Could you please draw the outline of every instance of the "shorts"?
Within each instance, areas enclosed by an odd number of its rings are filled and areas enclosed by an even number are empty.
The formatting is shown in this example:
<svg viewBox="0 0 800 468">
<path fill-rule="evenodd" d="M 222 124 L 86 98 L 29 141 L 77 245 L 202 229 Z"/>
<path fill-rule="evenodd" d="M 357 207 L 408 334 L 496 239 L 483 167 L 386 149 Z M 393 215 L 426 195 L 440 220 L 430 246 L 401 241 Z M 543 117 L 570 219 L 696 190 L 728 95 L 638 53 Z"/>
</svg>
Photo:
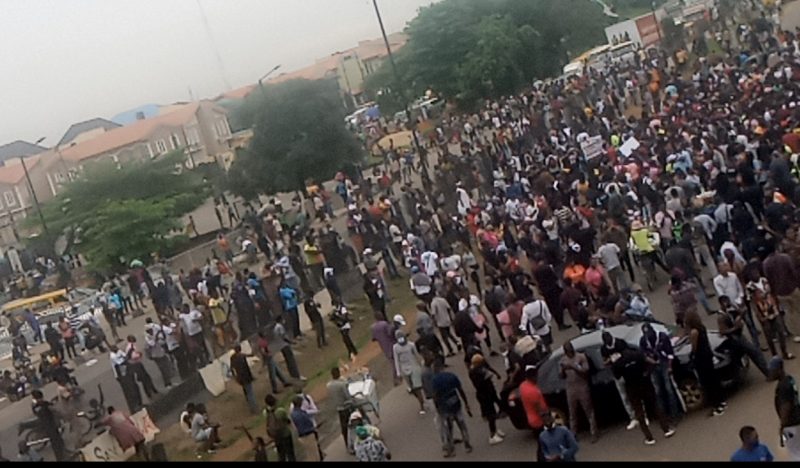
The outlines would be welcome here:
<svg viewBox="0 0 800 468">
<path fill-rule="evenodd" d="M 413 370 L 410 374 L 404 376 L 409 387 L 413 390 L 422 388 L 421 369 L 418 368 Z"/>
<path fill-rule="evenodd" d="M 213 428 L 208 427 L 210 428 L 206 428 L 199 431 L 194 438 L 195 442 L 203 442 L 209 440 L 213 431 Z"/>
</svg>

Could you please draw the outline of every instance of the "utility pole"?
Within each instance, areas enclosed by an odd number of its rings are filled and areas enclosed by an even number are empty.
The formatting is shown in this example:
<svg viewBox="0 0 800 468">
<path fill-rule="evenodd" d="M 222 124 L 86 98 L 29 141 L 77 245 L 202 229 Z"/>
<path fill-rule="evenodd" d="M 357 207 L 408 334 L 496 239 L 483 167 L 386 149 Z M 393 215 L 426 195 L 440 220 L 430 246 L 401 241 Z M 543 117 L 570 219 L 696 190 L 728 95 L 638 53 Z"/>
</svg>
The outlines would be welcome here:
<svg viewBox="0 0 800 468">
<path fill-rule="evenodd" d="M 267 73 L 258 80 L 258 85 L 263 96 L 264 97 L 266 97 L 266 93 L 265 88 L 263 82 L 271 75 L 276 71 L 280 69 L 282 65 L 280 64 L 279 64 L 274 67 Z"/>
<path fill-rule="evenodd" d="M 374 8 L 380 27 L 382 35 L 395 78 L 397 89 L 403 102 L 405 114 L 411 128 L 414 146 L 417 153 L 424 168 L 427 168 L 427 156 L 422 154 L 422 149 L 417 138 L 416 129 L 416 122 L 412 121 L 405 94 L 402 90 L 403 89 L 400 78 L 385 29 L 377 2 L 377 0 L 372 0 Z"/>
<path fill-rule="evenodd" d="M 30 192 L 39 216 L 45 234 L 49 236 L 49 232 L 35 191 L 25 162 L 24 157 L 20 156 L 20 161 L 23 168 Z"/>
</svg>

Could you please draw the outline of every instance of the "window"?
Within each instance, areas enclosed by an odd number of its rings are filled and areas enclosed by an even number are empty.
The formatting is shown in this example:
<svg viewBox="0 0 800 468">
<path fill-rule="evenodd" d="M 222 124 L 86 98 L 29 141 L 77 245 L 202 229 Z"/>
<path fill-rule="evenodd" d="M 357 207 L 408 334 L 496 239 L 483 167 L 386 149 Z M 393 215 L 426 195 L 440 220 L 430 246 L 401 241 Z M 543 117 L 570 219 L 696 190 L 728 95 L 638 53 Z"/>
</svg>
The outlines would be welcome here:
<svg viewBox="0 0 800 468">
<path fill-rule="evenodd" d="M 230 135 L 230 132 L 226 121 L 224 119 L 220 120 L 216 120 L 214 128 L 215 128 L 215 132 L 218 138 L 221 138 Z"/>
<path fill-rule="evenodd" d="M 61 183 L 65 182 L 65 178 L 63 174 L 59 172 L 58 172 L 56 173 L 55 174 L 55 178 L 56 182 Z"/>
<path fill-rule="evenodd" d="M 200 143 L 200 138 L 198 130 L 196 127 L 191 127 L 187 132 L 188 145 L 199 145 Z"/>
<path fill-rule="evenodd" d="M 156 147 L 158 154 L 163 154 L 167 152 L 167 147 L 164 140 L 157 140 L 156 143 Z"/>
<path fill-rule="evenodd" d="M 176 149 L 180 147 L 181 145 L 180 139 L 178 135 L 173 133 L 170 137 L 170 141 L 172 146 L 172 149 Z"/>
<path fill-rule="evenodd" d="M 5 191 L 4 194 L 5 204 L 10 207 L 12 206 L 16 206 L 17 202 L 16 198 L 13 192 L 11 191 Z"/>
</svg>

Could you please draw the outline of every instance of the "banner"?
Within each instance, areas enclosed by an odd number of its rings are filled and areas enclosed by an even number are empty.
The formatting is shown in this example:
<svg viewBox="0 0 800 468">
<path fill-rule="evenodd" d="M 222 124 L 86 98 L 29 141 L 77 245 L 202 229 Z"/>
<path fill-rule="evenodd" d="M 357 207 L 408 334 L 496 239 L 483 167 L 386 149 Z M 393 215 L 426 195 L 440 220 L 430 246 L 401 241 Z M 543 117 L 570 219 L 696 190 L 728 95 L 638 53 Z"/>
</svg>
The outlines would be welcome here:
<svg viewBox="0 0 800 468">
<path fill-rule="evenodd" d="M 581 148 L 587 160 L 595 158 L 603 153 L 603 140 L 602 136 L 594 136 L 588 138 L 581 143 Z"/>
<path fill-rule="evenodd" d="M 634 151 L 640 147 L 640 144 L 638 140 L 634 138 L 629 138 L 619 149 L 620 153 L 624 155 L 625 157 L 629 157 Z"/>
<path fill-rule="evenodd" d="M 122 450 L 117 441 L 108 431 L 106 431 L 94 439 L 80 450 L 84 461 L 91 462 L 118 462 L 125 461 L 135 454 L 135 449 L 132 447 L 125 451 Z M 160 430 L 154 423 L 150 417 L 146 409 L 143 409 L 130 417 L 136 427 L 142 432 L 145 437 L 146 442 L 152 442 Z"/>
</svg>

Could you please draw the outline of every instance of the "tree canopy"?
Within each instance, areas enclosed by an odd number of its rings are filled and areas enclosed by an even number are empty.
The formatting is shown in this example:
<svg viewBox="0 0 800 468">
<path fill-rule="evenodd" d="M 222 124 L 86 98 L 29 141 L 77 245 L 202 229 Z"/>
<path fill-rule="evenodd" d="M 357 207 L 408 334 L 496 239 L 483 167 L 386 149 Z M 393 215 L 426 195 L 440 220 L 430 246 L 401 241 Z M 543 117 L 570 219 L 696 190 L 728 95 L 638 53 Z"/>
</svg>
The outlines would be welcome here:
<svg viewBox="0 0 800 468">
<path fill-rule="evenodd" d="M 194 171 L 176 170 L 184 157 L 179 150 L 156 160 L 131 164 L 118 168 L 111 160 L 88 165 L 82 177 L 66 186 L 56 199 L 41 206 L 51 236 L 66 236 L 68 246 L 72 245 L 87 258 L 91 270 L 101 273 L 117 271 L 126 266 L 122 263 L 138 258 L 146 262 L 152 253 L 163 253 L 186 239 L 176 231 L 183 227 L 180 218 L 195 209 L 207 198 L 209 190 L 201 175 Z M 37 224 L 39 219 L 31 217 L 28 223 Z"/>
<path fill-rule="evenodd" d="M 408 43 L 395 54 L 402 86 L 397 84 L 387 62 L 366 81 L 366 88 L 382 104 L 380 97 L 390 96 L 396 101 L 398 95 L 407 94 L 420 95 L 429 89 L 468 106 L 480 97 L 494 97 L 516 91 L 526 83 L 558 74 L 569 58 L 606 41 L 603 29 L 614 20 L 605 16 L 599 4 L 585 0 L 444 0 L 420 9 L 419 14 L 407 25 Z"/>
<path fill-rule="evenodd" d="M 310 178 L 320 181 L 332 178 L 337 171 L 363 159 L 364 152 L 358 141 L 345 127 L 345 111 L 335 83 L 330 80 L 293 80 L 283 83 L 265 86 L 262 91 L 252 92 L 237 112 L 237 119 L 253 127 L 254 137 L 248 149 L 238 156 L 230 169 L 229 180 L 236 181 L 229 190 L 250 200 L 260 193 L 271 193 L 303 189 L 306 180 Z"/>
</svg>

